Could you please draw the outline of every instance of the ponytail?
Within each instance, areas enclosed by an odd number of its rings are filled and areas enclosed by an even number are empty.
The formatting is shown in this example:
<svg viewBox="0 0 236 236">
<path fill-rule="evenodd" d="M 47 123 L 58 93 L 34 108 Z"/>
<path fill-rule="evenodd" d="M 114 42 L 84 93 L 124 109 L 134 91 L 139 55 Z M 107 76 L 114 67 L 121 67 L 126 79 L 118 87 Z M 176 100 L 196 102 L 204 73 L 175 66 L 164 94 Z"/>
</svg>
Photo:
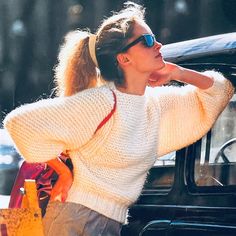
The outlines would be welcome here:
<svg viewBox="0 0 236 236">
<path fill-rule="evenodd" d="M 58 63 L 55 68 L 55 77 L 56 91 L 58 96 L 70 96 L 78 92 L 91 87 L 95 87 L 97 84 L 98 72 L 94 63 L 91 58 L 88 45 L 89 39 L 89 33 L 87 32 L 77 30 L 66 34 L 65 41 L 60 50 L 58 58 Z"/>
</svg>

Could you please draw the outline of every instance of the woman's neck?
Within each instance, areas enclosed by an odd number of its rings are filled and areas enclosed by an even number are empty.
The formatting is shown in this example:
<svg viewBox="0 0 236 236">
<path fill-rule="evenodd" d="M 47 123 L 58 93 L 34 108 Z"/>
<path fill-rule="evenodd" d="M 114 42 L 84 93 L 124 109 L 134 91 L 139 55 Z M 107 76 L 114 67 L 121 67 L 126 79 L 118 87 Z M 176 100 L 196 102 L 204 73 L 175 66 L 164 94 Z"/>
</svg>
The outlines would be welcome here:
<svg viewBox="0 0 236 236">
<path fill-rule="evenodd" d="M 144 95 L 147 84 L 147 80 L 145 78 L 148 76 L 144 75 L 146 76 L 139 75 L 141 74 L 134 76 L 132 73 L 132 76 L 125 75 L 125 81 L 123 85 L 116 85 L 117 90 L 124 93 L 136 95 L 140 95 L 140 96 Z"/>
<path fill-rule="evenodd" d="M 116 85 L 116 89 L 123 93 L 125 93 L 135 95 L 140 95 L 140 96 L 144 95 L 145 89 L 132 87 L 123 85 L 123 86 Z"/>
</svg>

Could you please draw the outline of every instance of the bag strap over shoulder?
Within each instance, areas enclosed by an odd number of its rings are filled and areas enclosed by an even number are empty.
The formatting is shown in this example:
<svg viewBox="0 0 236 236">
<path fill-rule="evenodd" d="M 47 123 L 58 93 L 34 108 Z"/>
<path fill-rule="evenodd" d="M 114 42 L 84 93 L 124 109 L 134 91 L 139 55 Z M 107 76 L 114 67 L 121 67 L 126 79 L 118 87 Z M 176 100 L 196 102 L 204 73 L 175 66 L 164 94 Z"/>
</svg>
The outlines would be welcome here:
<svg viewBox="0 0 236 236">
<path fill-rule="evenodd" d="M 113 107 L 109 114 L 103 119 L 97 127 L 97 128 L 94 133 L 95 135 L 96 133 L 99 129 L 100 129 L 107 123 L 114 113 L 116 109 L 117 101 L 116 95 L 114 91 L 111 89 L 110 89 L 113 95 L 114 101 Z M 66 160 L 69 155 L 67 149 L 66 151 L 61 153 L 59 156 L 62 160 Z"/>
<path fill-rule="evenodd" d="M 110 113 L 106 116 L 98 126 L 95 132 L 95 133 L 107 123 L 114 113 L 116 109 L 116 107 L 117 101 L 115 92 L 112 90 L 111 89 L 114 99 L 114 103 L 113 108 Z"/>
</svg>

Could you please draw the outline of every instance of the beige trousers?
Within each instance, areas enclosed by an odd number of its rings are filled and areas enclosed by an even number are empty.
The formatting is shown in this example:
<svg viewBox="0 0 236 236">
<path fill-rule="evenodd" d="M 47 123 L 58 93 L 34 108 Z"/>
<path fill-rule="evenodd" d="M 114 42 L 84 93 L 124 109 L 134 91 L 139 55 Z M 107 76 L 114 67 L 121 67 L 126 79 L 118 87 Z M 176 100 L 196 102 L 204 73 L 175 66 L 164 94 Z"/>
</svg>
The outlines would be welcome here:
<svg viewBox="0 0 236 236">
<path fill-rule="evenodd" d="M 44 232 L 45 236 L 120 236 L 120 233 L 122 224 L 116 221 L 106 217 L 82 205 L 74 203 L 68 203 L 70 202 L 63 203 L 56 201 L 54 202 L 50 202 L 47 207 L 46 213 L 43 219 Z"/>
</svg>

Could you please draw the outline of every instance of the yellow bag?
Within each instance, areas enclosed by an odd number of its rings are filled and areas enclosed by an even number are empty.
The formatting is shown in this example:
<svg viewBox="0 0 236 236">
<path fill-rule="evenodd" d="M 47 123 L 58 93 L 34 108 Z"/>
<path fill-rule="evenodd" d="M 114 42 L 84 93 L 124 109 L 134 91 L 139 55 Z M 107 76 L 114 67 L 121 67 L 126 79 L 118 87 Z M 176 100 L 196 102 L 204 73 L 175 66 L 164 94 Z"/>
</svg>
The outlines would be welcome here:
<svg viewBox="0 0 236 236">
<path fill-rule="evenodd" d="M 43 229 L 42 222 L 41 209 L 39 208 L 35 180 L 25 180 L 24 188 L 25 192 L 22 202 L 21 208 L 7 209 L 0 209 L 0 236 L 43 236 Z"/>
</svg>

